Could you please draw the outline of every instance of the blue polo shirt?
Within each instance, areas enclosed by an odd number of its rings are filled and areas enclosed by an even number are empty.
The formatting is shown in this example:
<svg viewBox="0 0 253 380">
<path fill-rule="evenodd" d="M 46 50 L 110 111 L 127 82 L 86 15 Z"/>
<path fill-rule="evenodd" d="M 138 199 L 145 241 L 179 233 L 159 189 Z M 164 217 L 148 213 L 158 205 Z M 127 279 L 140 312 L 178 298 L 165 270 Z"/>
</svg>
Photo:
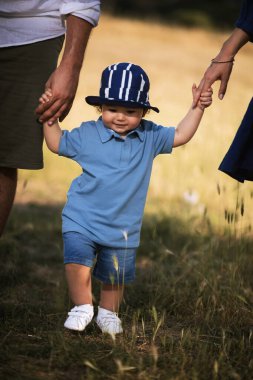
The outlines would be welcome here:
<svg viewBox="0 0 253 380">
<path fill-rule="evenodd" d="M 90 121 L 82 123 L 80 127 L 69 131 L 64 131 L 60 142 L 59 155 L 70 158 L 79 163 L 82 168 L 82 174 L 73 181 L 69 190 L 67 201 L 62 213 L 63 223 L 63 232 L 74 231 L 86 234 L 96 243 L 106 246 L 118 248 L 134 248 L 139 246 L 140 232 L 146 197 L 151 174 L 153 160 L 160 153 L 171 153 L 174 140 L 175 127 L 163 127 L 143 119 L 139 127 L 131 132 L 124 138 L 112 130 L 105 127 L 100 116 L 97 121 Z"/>
</svg>

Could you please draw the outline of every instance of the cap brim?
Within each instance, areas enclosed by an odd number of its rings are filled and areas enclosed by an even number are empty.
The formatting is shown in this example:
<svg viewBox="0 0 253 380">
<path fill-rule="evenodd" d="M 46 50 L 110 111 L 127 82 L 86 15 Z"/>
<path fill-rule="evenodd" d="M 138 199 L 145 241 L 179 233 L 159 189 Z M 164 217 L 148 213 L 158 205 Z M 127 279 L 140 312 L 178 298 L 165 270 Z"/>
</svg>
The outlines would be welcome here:
<svg viewBox="0 0 253 380">
<path fill-rule="evenodd" d="M 102 105 L 103 104 L 111 104 L 118 105 L 126 107 L 137 108 L 151 109 L 156 112 L 159 113 L 159 109 L 150 105 L 143 105 L 142 103 L 127 101 L 114 100 L 97 96 L 87 96 L 85 99 L 85 100 L 89 105 L 98 106 Z"/>
</svg>

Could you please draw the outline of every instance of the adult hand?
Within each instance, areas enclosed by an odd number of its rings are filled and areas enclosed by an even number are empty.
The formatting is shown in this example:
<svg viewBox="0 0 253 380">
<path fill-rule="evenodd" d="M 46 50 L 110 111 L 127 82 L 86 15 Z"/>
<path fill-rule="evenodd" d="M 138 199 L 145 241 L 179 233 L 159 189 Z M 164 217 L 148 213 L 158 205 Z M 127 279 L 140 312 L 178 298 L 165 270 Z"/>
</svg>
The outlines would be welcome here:
<svg viewBox="0 0 253 380">
<path fill-rule="evenodd" d="M 70 110 L 75 96 L 78 84 L 79 76 L 82 65 L 84 54 L 91 30 L 93 26 L 89 22 L 71 14 L 66 17 L 66 27 L 65 46 L 61 62 L 59 66 L 52 74 L 45 85 L 45 91 L 50 89 L 52 93 L 52 96 L 48 102 L 42 103 L 37 107 L 36 112 L 39 116 L 39 120 L 43 123 L 46 122 L 50 125 L 55 123 L 58 118 L 61 122 L 66 117 Z"/>
<path fill-rule="evenodd" d="M 212 104 L 212 96 L 213 92 L 212 88 L 208 88 L 208 90 L 206 91 L 202 91 L 199 98 L 198 102 L 196 106 L 203 110 L 208 107 Z M 192 89 L 192 93 L 194 99 L 197 89 L 196 84 L 193 84 Z"/>
<path fill-rule="evenodd" d="M 52 95 L 49 101 L 39 105 L 35 111 L 38 114 L 40 123 L 47 122 L 50 126 L 58 119 L 61 121 L 66 117 L 70 110 L 75 96 L 78 84 L 79 75 L 79 71 L 75 72 L 73 68 L 69 68 L 66 64 L 63 63 L 52 73 L 45 85 L 45 91 L 50 88 Z"/>
<path fill-rule="evenodd" d="M 212 85 L 215 81 L 219 80 L 221 81 L 218 93 L 218 97 L 222 100 L 226 93 L 227 87 L 228 82 L 230 77 L 233 66 L 233 62 L 218 63 L 212 62 L 204 74 L 204 75 L 194 95 L 193 104 L 195 108 L 198 103 L 199 99 L 202 92 L 206 92 Z M 216 61 L 219 61 L 218 57 Z"/>
</svg>

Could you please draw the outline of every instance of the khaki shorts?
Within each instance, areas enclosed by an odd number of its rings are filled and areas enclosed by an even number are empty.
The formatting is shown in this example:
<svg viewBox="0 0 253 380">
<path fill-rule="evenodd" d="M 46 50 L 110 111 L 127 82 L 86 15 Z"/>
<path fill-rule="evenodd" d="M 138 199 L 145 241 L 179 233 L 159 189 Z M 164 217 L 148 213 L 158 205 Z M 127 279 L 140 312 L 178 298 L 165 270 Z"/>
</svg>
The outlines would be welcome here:
<svg viewBox="0 0 253 380">
<path fill-rule="evenodd" d="M 0 167 L 27 169 L 39 169 L 43 167 L 43 156 L 42 152 L 43 134 L 42 125 L 37 122 L 37 116 L 34 111 L 38 104 L 38 100 L 51 73 L 55 70 L 64 39 L 64 35 L 53 39 L 25 45 L 2 48 L 0 48 Z"/>
</svg>

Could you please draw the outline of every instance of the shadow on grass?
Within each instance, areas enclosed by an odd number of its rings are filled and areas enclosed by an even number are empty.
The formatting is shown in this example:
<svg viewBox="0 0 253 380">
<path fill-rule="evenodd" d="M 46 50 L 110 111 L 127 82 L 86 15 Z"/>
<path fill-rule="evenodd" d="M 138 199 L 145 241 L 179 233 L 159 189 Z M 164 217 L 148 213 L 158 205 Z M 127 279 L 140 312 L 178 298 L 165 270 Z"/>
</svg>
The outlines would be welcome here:
<svg viewBox="0 0 253 380">
<path fill-rule="evenodd" d="M 252 257 L 253 249 L 252 240 L 248 238 L 237 239 L 229 233 L 216 233 L 206 218 L 189 218 L 185 220 L 172 216 L 146 215 L 144 219 L 141 245 L 138 252 L 136 280 L 133 285 L 127 287 L 121 311 L 125 333 L 114 341 L 110 337 L 102 335 L 93 322 L 84 333 L 74 334 L 64 330 L 62 326 L 68 310 L 71 306 L 66 289 L 62 261 L 61 220 L 61 206 L 15 205 L 5 237 L 0 241 L 1 267 L 0 271 L 1 299 L 1 356 L 0 373 L 3 379 L 144 379 L 232 379 L 248 379 L 253 368 L 252 353 L 253 300 Z M 98 300 L 99 284 L 94 282 L 94 298 Z"/>
</svg>

